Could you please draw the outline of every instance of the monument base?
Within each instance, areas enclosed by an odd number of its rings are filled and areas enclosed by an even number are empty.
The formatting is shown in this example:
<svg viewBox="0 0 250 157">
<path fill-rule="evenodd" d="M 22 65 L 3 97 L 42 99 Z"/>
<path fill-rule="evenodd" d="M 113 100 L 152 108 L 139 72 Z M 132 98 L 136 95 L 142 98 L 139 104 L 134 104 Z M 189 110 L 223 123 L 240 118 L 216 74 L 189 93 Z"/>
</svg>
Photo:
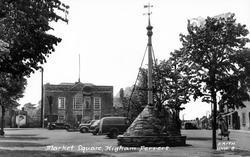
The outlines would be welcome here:
<svg viewBox="0 0 250 157">
<path fill-rule="evenodd" d="M 185 146 L 186 144 L 186 136 L 171 136 L 163 135 L 145 136 L 129 136 L 119 135 L 117 138 L 119 147 L 120 146 L 131 147 L 139 147 L 143 146 L 148 147 L 155 147 L 176 146 Z"/>
</svg>

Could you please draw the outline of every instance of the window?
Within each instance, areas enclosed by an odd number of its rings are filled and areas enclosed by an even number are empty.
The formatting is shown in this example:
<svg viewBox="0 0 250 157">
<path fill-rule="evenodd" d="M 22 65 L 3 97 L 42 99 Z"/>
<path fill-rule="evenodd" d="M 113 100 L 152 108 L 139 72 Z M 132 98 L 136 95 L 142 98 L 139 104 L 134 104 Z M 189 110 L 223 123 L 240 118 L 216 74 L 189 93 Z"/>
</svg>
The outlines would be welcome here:
<svg viewBox="0 0 250 157">
<path fill-rule="evenodd" d="M 65 121 L 65 116 L 63 115 L 59 115 L 58 118 L 58 122 L 61 123 Z"/>
<path fill-rule="evenodd" d="M 58 100 L 58 109 L 65 109 L 65 97 L 59 97 Z"/>
<path fill-rule="evenodd" d="M 246 124 L 246 117 L 245 113 L 242 113 L 242 125 L 245 126 Z"/>
<path fill-rule="evenodd" d="M 94 100 L 94 110 L 100 110 L 101 108 L 101 98 L 99 97 L 95 97 Z"/>
<path fill-rule="evenodd" d="M 85 97 L 84 102 L 85 100 L 85 107 L 86 109 L 90 109 L 91 99 L 90 97 Z"/>
<path fill-rule="evenodd" d="M 73 109 L 74 109 L 78 110 L 83 108 L 83 96 L 80 94 L 79 94 L 75 96 L 73 100 L 74 100 L 73 103 Z"/>
</svg>

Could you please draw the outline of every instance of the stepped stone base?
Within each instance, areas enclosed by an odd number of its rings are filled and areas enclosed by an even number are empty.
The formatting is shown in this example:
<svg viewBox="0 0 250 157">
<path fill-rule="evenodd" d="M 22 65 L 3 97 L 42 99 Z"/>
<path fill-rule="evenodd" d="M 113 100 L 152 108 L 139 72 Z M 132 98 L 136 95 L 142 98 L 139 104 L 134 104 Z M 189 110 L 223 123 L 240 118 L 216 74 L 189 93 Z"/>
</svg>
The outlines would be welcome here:
<svg viewBox="0 0 250 157">
<path fill-rule="evenodd" d="M 177 128 L 177 126 L 175 122 L 169 113 L 166 112 L 164 115 L 165 119 L 161 119 L 158 112 L 155 110 L 153 106 L 151 106 L 147 105 L 142 112 L 141 112 L 130 126 L 123 135 L 118 136 L 117 141 L 118 139 L 118 145 L 122 146 L 131 147 L 138 147 L 142 146 L 151 147 L 177 146 L 185 146 L 186 144 L 186 136 L 181 136 L 180 132 Z M 165 124 L 167 124 L 165 133 L 163 132 Z"/>
<path fill-rule="evenodd" d="M 119 146 L 132 147 L 138 147 L 142 146 L 149 147 L 155 147 L 176 146 L 185 146 L 186 144 L 186 136 L 168 136 L 164 135 L 146 136 L 129 136 L 119 135 L 117 139 L 118 140 L 118 144 Z"/>
</svg>

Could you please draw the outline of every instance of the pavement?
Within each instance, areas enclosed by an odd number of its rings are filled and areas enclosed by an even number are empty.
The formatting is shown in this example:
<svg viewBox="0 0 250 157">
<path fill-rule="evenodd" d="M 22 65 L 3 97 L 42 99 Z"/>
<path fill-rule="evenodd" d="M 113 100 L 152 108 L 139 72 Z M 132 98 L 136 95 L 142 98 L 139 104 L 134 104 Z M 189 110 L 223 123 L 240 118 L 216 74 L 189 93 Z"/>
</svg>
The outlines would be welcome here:
<svg viewBox="0 0 250 157">
<path fill-rule="evenodd" d="M 250 156 L 250 132 L 244 131 L 231 131 L 229 141 L 224 137 L 221 141 L 219 136 L 217 140 L 217 150 L 212 150 L 212 142 L 211 138 L 212 132 L 211 130 L 182 130 L 183 135 L 187 136 L 186 146 L 180 147 L 141 147 L 137 148 L 125 147 L 121 147 L 117 146 L 117 139 L 109 139 L 105 136 L 93 136 L 92 134 L 88 133 L 83 134 L 78 132 L 68 132 L 65 130 L 50 130 L 38 128 L 7 128 L 5 131 L 5 136 L 0 138 L 0 157 L 3 153 L 7 154 L 14 151 L 18 157 L 20 151 L 34 151 L 58 153 L 68 152 L 72 153 L 76 153 L 81 156 L 109 156 L 122 157 L 133 156 L 137 157 L 151 156 L 155 156 L 159 157 L 163 156 L 180 157 L 205 157 L 210 156 L 214 157 L 231 156 Z M 68 155 L 69 156 L 75 156 L 73 155 Z"/>
</svg>

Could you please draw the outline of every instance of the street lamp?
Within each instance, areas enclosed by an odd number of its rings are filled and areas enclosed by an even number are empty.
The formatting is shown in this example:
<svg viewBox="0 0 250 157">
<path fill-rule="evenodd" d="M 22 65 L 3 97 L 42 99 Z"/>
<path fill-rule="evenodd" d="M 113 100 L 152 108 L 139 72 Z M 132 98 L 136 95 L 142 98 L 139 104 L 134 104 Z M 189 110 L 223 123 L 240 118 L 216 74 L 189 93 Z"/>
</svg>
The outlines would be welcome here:
<svg viewBox="0 0 250 157">
<path fill-rule="evenodd" d="M 41 112 L 40 125 L 42 129 L 44 126 L 44 119 L 43 114 L 44 116 L 43 111 L 44 105 L 43 107 L 44 103 L 44 99 L 43 94 L 44 96 L 43 82 L 43 72 L 44 70 L 41 66 Z"/>
<path fill-rule="evenodd" d="M 182 116 L 183 122 L 184 120 L 184 118 L 185 112 Z"/>
</svg>

